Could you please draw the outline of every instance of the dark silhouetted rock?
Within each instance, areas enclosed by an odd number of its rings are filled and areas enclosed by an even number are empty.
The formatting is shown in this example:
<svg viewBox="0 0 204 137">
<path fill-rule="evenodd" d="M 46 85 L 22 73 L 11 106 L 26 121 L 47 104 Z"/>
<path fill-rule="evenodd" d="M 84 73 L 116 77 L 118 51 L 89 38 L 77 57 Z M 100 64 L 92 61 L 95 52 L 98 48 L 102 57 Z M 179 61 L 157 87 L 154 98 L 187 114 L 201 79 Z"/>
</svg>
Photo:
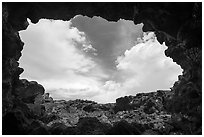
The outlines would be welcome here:
<svg viewBox="0 0 204 137">
<path fill-rule="evenodd" d="M 109 127 L 107 124 L 102 124 L 97 118 L 93 117 L 83 117 L 85 118 L 80 118 L 78 124 L 77 122 L 77 127 L 80 132 L 81 135 L 102 135 L 106 134 L 107 131 Z"/>
<path fill-rule="evenodd" d="M 24 115 L 23 112 L 19 111 L 14 111 L 16 112 L 10 112 L 5 115 L 2 119 L 2 134 L 5 135 L 15 135 L 20 134 L 25 135 L 23 134 L 28 134 L 29 121 L 28 120 Z"/>
<path fill-rule="evenodd" d="M 31 123 L 31 124 L 29 128 L 30 128 L 29 134 L 32 135 L 49 135 L 50 133 L 48 131 L 47 127 L 42 124 L 42 122 L 35 120 Z"/>
<path fill-rule="evenodd" d="M 127 97 L 123 97 L 116 99 L 116 105 L 114 109 L 115 113 L 119 112 L 117 111 L 123 111 L 131 109 L 130 108 L 130 104 L 129 106 L 130 100 L 130 98 L 126 96 Z"/>
<path fill-rule="evenodd" d="M 84 107 L 83 110 L 88 112 L 92 112 L 96 110 L 92 105 L 88 105 Z"/>
<path fill-rule="evenodd" d="M 35 99 L 34 104 L 40 104 L 44 103 L 44 100 L 43 95 L 40 94 L 36 96 Z"/>
<path fill-rule="evenodd" d="M 39 117 L 44 115 L 45 113 L 45 106 L 40 104 L 27 104 L 29 108 L 33 114 L 35 116 Z"/>
<path fill-rule="evenodd" d="M 141 133 L 138 129 L 131 125 L 126 121 L 121 121 L 116 123 L 115 123 L 111 129 L 109 130 L 107 134 L 110 135 L 140 135 Z"/>
<path fill-rule="evenodd" d="M 54 123 L 49 130 L 50 130 L 51 134 L 54 135 L 63 135 L 65 130 L 66 130 L 67 126 L 62 123 Z"/>
<path fill-rule="evenodd" d="M 18 98 L 22 99 L 23 102 L 28 103 L 33 103 L 35 102 L 35 98 L 39 95 L 43 95 L 45 90 L 44 91 L 44 87 L 36 82 L 34 81 L 32 81 L 30 82 L 24 79 L 23 79 L 19 81 L 18 86 L 15 90 L 15 94 Z"/>
<path fill-rule="evenodd" d="M 46 93 L 42 96 L 44 97 L 43 102 L 46 102 L 44 103 L 49 102 L 53 103 L 54 102 L 52 97 L 49 96 L 49 93 Z"/>
<path fill-rule="evenodd" d="M 151 130 L 146 130 L 141 134 L 144 135 L 159 135 L 159 133 L 155 131 Z"/>
</svg>

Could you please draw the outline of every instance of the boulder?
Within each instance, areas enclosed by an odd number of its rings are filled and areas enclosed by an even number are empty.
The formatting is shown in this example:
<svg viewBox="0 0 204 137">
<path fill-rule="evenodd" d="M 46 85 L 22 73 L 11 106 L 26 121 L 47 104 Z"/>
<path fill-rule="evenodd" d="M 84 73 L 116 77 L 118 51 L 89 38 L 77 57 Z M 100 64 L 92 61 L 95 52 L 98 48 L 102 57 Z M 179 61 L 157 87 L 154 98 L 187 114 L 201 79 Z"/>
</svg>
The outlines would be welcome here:
<svg viewBox="0 0 204 137">
<path fill-rule="evenodd" d="M 93 105 L 88 105 L 84 107 L 83 106 L 83 110 L 88 112 L 92 112 L 96 110 L 96 107 L 95 109 Z"/>
<path fill-rule="evenodd" d="M 116 106 L 114 108 L 115 113 L 119 112 L 117 111 L 123 111 L 131 109 L 130 108 L 130 104 L 129 104 L 131 100 L 128 96 L 124 96 L 126 97 L 123 97 L 116 99 Z"/>
<path fill-rule="evenodd" d="M 104 124 L 100 122 L 97 118 L 93 117 L 83 117 L 85 118 L 80 118 L 78 123 L 77 124 L 78 131 L 79 131 L 81 135 L 105 135 L 109 127 L 107 124 Z"/>
<path fill-rule="evenodd" d="M 49 130 L 50 131 L 52 135 L 63 135 L 65 130 L 66 130 L 67 126 L 62 123 L 56 123 L 52 124 L 52 125 Z"/>
<path fill-rule="evenodd" d="M 116 123 L 115 123 L 112 128 L 108 130 L 107 135 L 139 135 L 141 134 L 139 130 L 135 127 L 130 124 L 126 121 L 120 121 Z"/>
<path fill-rule="evenodd" d="M 18 85 L 15 90 L 15 95 L 23 101 L 23 102 L 28 103 L 33 103 L 35 102 L 35 98 L 39 95 L 43 95 L 45 90 L 44 91 L 44 87 L 36 82 L 34 81 L 32 81 L 30 82 L 24 79 L 23 79 L 19 81 Z"/>
<path fill-rule="evenodd" d="M 30 104 L 32 103 L 28 104 L 27 105 L 33 114 L 35 116 L 40 117 L 44 115 L 45 113 L 45 106 L 40 104 Z"/>
<path fill-rule="evenodd" d="M 34 104 L 40 104 L 44 103 L 44 100 L 43 95 L 40 94 L 36 96 L 34 102 Z"/>
<path fill-rule="evenodd" d="M 44 101 L 42 101 L 46 103 L 49 102 L 53 103 L 54 102 L 52 96 L 51 98 L 49 93 L 46 93 L 43 95 Z"/>
</svg>

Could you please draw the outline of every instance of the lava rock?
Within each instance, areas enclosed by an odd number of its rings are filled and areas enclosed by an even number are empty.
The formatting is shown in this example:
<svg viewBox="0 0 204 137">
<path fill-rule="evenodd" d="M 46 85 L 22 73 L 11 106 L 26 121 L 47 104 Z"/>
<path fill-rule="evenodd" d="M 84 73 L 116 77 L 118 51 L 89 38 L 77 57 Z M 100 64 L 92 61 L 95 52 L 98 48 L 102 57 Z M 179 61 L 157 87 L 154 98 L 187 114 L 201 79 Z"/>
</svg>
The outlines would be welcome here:
<svg viewBox="0 0 204 137">
<path fill-rule="evenodd" d="M 32 81 L 30 82 L 24 79 L 20 81 L 19 82 L 17 88 L 15 90 L 15 94 L 18 98 L 22 99 L 23 102 L 28 103 L 34 103 L 35 101 L 35 99 L 39 94 L 42 95 L 44 94 L 44 90 L 45 91 L 43 86 L 34 81 Z"/>
<path fill-rule="evenodd" d="M 50 131 L 52 135 L 63 135 L 65 130 L 67 127 L 67 126 L 62 123 L 55 123 L 53 124 L 52 124 L 51 128 L 48 130 Z"/>
<path fill-rule="evenodd" d="M 85 118 L 80 118 L 78 124 L 77 122 L 77 127 L 80 132 L 81 135 L 105 135 L 109 127 L 107 124 L 102 124 L 97 118 L 93 117 L 83 117 Z"/>
<path fill-rule="evenodd" d="M 17 111 L 7 113 L 2 119 L 2 134 L 5 135 L 18 135 L 22 134 L 20 135 L 28 134 L 29 121 L 28 120 L 24 115 L 22 111 L 18 110 L 15 110 Z"/>
<path fill-rule="evenodd" d="M 141 134 L 144 135 L 159 135 L 159 133 L 155 131 L 148 129 L 150 130 L 146 130 Z"/>
<path fill-rule="evenodd" d="M 108 129 L 110 130 L 106 133 L 109 135 L 140 135 L 141 133 L 139 130 L 131 125 L 126 121 L 122 121 L 115 123 L 111 129 Z"/>
</svg>

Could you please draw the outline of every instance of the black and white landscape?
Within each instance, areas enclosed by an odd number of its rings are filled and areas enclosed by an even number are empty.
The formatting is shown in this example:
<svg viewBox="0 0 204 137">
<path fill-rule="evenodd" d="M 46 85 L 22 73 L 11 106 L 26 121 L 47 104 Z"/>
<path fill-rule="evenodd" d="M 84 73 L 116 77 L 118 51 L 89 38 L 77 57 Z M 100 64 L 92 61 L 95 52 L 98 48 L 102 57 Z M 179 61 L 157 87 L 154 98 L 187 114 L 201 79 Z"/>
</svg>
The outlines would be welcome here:
<svg viewBox="0 0 204 137">
<path fill-rule="evenodd" d="M 2 7 L 2 105 L 2 134 L 47 135 L 167 135 L 192 135 L 202 134 L 202 14 L 202 3 L 107 3 L 19 3 L 3 2 Z"/>
</svg>

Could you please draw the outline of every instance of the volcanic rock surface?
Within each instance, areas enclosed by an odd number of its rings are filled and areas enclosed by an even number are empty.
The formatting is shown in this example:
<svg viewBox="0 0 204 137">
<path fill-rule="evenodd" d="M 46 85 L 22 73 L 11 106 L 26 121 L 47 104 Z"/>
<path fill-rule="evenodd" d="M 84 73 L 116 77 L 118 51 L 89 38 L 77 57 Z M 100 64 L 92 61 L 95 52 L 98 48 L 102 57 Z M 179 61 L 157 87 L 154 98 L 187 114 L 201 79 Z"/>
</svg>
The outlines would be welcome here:
<svg viewBox="0 0 204 137">
<path fill-rule="evenodd" d="M 3 134 L 202 134 L 202 3 L 192 3 L 188 2 L 184 3 L 92 3 L 19 3 L 3 2 L 2 5 L 2 121 L 3 125 L 2 128 Z M 79 14 L 91 17 L 96 16 L 100 16 L 110 21 L 116 21 L 120 19 L 133 20 L 135 24 L 144 23 L 143 31 L 154 31 L 160 44 L 165 42 L 168 48 L 165 52 L 166 56 L 172 58 L 174 62 L 181 66 L 183 70 L 183 74 L 177 77 L 180 79 L 176 82 L 170 91 L 160 91 L 148 93 L 141 93 L 134 96 L 123 97 L 116 100 L 116 103 L 110 104 L 97 104 L 96 102 L 79 100 L 67 101 L 53 100 L 48 94 L 44 94 L 44 87 L 36 82 L 19 79 L 19 75 L 23 72 L 23 68 L 20 68 L 18 61 L 21 56 L 21 52 L 24 44 L 20 39 L 18 31 L 26 29 L 28 25 L 27 18 L 29 18 L 33 23 L 37 23 L 40 18 L 68 20 Z"/>
</svg>

